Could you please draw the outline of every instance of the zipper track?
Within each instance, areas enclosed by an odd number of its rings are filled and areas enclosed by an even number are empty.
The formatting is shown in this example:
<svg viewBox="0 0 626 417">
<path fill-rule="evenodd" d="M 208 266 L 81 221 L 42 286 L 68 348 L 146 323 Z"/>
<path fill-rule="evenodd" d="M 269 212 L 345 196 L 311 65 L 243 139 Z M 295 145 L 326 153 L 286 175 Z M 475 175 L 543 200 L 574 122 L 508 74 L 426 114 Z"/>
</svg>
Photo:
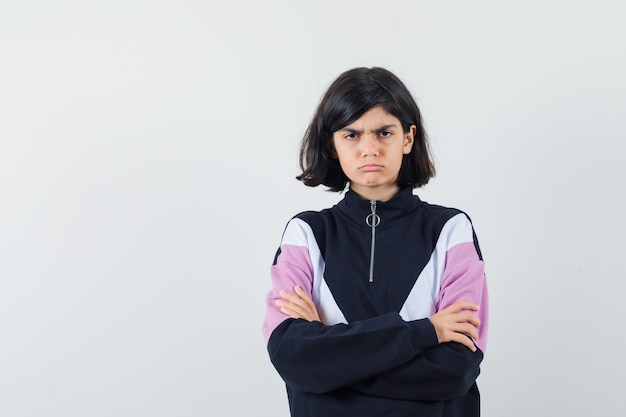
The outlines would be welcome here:
<svg viewBox="0 0 626 417">
<path fill-rule="evenodd" d="M 380 218 L 376 212 L 376 201 L 370 201 L 371 207 L 371 212 L 366 218 L 366 224 L 371 227 L 372 232 L 371 243 L 370 263 L 369 272 L 369 282 L 373 284 L 374 265 L 375 243 L 375 234 L 376 228 L 380 222 Z"/>
</svg>

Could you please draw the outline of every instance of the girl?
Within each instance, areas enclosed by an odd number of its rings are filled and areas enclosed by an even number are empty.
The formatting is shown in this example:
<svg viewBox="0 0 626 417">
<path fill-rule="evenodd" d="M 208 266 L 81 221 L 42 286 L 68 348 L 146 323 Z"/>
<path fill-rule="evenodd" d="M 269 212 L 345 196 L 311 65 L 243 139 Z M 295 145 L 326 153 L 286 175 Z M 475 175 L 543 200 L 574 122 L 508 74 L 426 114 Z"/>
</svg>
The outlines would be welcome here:
<svg viewBox="0 0 626 417">
<path fill-rule="evenodd" d="M 272 285 L 266 300 L 267 309 L 263 331 L 272 363 L 286 383 L 291 415 L 296 417 L 373 416 L 455 416 L 472 417 L 480 415 L 479 394 L 476 382 L 487 339 L 487 290 L 481 253 L 469 216 L 458 210 L 429 204 L 420 200 L 411 190 L 425 185 L 435 172 L 419 108 L 403 83 L 392 73 L 382 68 L 356 68 L 339 75 L 325 94 L 304 137 L 300 153 L 301 174 L 297 178 L 309 186 L 325 185 L 334 191 L 346 191 L 343 200 L 328 210 L 300 213 L 288 222 L 271 269 Z"/>
</svg>

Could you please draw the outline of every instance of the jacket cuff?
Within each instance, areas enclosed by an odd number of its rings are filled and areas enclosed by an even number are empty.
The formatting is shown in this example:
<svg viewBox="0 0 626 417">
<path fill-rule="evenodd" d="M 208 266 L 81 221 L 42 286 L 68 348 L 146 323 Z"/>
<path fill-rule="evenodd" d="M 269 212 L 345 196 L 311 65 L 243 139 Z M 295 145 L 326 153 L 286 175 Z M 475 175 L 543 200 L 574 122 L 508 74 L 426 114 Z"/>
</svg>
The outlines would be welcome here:
<svg viewBox="0 0 626 417">
<path fill-rule="evenodd" d="M 439 344 L 438 338 L 434 326 L 428 318 L 425 318 L 409 322 L 410 327 L 414 330 L 414 337 L 412 342 L 416 353 L 418 353 L 435 346 Z"/>
</svg>

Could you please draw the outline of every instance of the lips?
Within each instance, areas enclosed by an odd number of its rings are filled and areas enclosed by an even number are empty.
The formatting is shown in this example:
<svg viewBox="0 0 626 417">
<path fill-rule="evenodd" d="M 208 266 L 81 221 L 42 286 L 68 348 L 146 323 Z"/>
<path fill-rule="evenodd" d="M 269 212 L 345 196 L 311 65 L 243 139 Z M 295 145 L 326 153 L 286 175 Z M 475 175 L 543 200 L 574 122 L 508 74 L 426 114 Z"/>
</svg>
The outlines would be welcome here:
<svg viewBox="0 0 626 417">
<path fill-rule="evenodd" d="M 362 171 L 369 172 L 373 172 L 381 170 L 383 168 L 381 165 L 375 164 L 367 164 L 360 167 L 361 172 Z"/>
</svg>

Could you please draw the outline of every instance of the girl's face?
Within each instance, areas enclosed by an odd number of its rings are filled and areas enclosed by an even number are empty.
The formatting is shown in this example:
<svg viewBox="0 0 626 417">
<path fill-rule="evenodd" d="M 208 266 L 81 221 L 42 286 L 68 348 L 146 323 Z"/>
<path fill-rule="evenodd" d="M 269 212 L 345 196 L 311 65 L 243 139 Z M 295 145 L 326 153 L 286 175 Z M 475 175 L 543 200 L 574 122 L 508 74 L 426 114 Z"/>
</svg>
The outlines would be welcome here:
<svg viewBox="0 0 626 417">
<path fill-rule="evenodd" d="M 400 120 L 390 114 L 381 106 L 375 106 L 364 113 L 361 117 L 351 124 L 333 133 L 333 156 L 339 159 L 341 168 L 349 179 L 351 189 L 361 197 L 370 200 L 388 201 L 399 191 L 397 180 L 402 162 L 403 155 L 410 153 L 413 145 L 416 129 L 415 124 L 411 126 L 408 132 L 403 132 Z"/>
</svg>

